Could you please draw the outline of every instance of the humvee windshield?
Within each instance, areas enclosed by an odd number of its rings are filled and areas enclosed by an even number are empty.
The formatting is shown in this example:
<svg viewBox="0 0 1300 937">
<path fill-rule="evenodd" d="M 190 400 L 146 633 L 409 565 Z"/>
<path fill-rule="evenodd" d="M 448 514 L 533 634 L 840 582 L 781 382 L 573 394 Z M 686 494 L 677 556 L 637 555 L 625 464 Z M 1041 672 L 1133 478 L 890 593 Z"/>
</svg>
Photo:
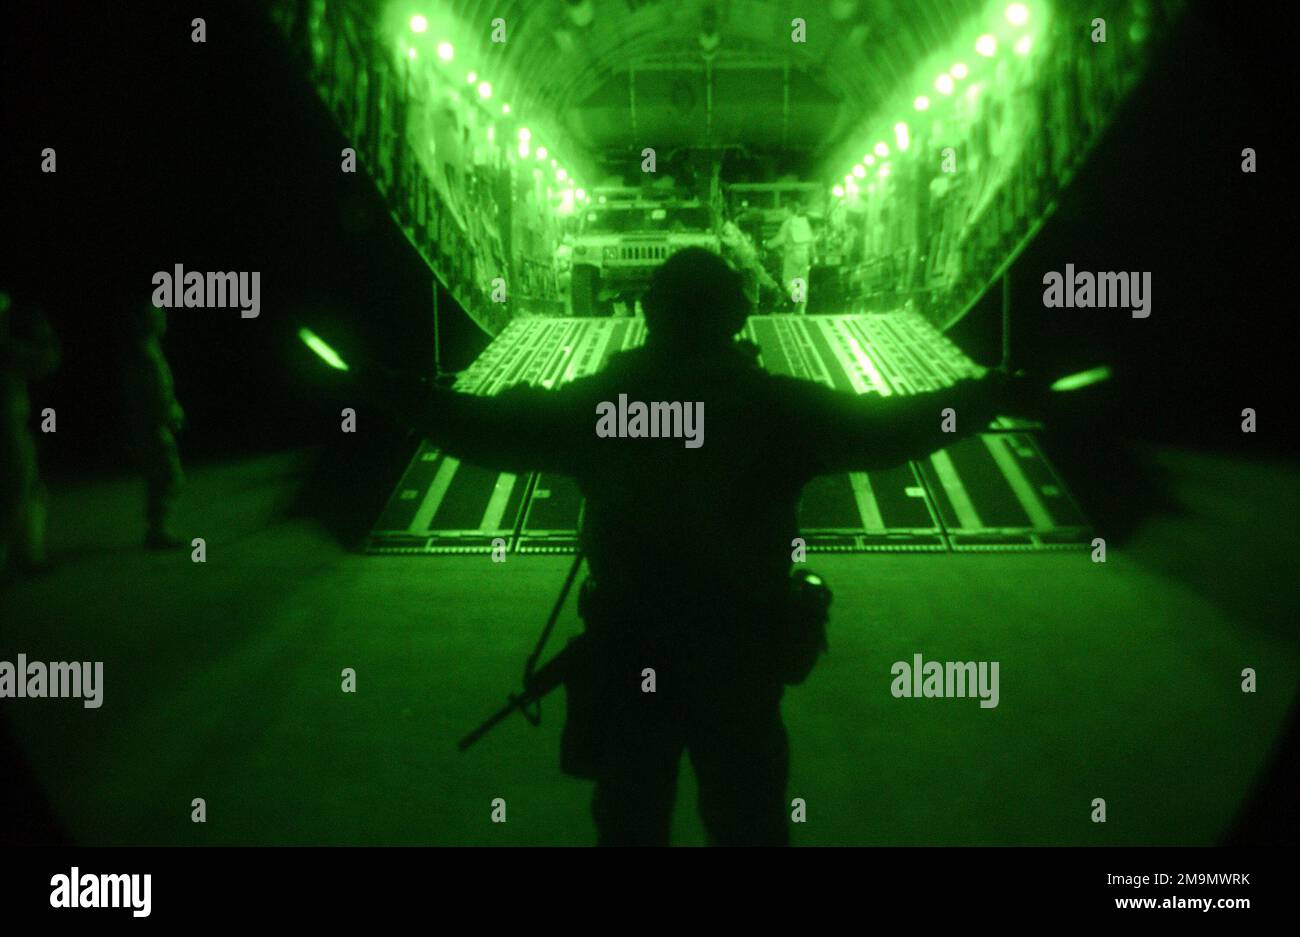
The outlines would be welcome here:
<svg viewBox="0 0 1300 937">
<path fill-rule="evenodd" d="M 708 231 L 711 227 L 708 209 L 703 206 L 677 206 L 660 208 L 636 207 L 595 210 L 586 213 L 583 224 L 583 232 L 588 234 L 607 233 L 624 233 L 642 231 Z"/>
</svg>

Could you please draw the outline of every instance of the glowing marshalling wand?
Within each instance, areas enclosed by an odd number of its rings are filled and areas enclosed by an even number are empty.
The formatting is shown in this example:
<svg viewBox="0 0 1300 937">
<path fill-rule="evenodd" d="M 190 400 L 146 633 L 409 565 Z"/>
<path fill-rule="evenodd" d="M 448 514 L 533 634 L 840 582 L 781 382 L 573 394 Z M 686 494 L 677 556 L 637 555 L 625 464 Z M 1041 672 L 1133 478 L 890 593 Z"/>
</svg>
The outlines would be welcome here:
<svg viewBox="0 0 1300 937">
<path fill-rule="evenodd" d="M 332 368 L 344 371 L 350 370 L 349 365 L 335 352 L 333 348 L 312 331 L 304 327 L 299 329 L 298 336 L 313 352 Z"/>
<path fill-rule="evenodd" d="M 1056 392 L 1068 392 L 1077 390 L 1109 380 L 1112 375 L 1110 367 L 1104 365 L 1061 377 L 1050 385 L 1050 390 Z"/>
</svg>

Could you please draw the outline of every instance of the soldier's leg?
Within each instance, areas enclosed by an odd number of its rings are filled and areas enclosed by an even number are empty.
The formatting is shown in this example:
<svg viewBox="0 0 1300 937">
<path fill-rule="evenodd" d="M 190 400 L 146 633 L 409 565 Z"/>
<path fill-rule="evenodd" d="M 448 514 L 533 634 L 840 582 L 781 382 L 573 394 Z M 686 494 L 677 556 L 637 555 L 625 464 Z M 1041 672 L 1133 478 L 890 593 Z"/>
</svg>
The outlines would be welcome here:
<svg viewBox="0 0 1300 937">
<path fill-rule="evenodd" d="M 593 817 L 597 830 L 597 844 L 603 846 L 668 846 L 670 841 L 672 814 L 682 747 L 651 743 L 638 747 L 634 757 L 610 766 L 596 781 L 592 805 Z"/>
<path fill-rule="evenodd" d="M 150 444 L 145 452 L 147 543 L 157 546 L 173 546 L 181 543 L 170 530 L 169 524 L 175 501 L 183 483 L 183 473 L 174 436 L 167 427 L 159 427 L 150 438 Z"/>
<path fill-rule="evenodd" d="M 779 691 L 738 694 L 729 700 L 711 705 L 708 711 L 692 717 L 688 748 L 699 786 L 699 810 L 711 844 L 785 846 L 789 840 L 789 818 L 786 798 L 789 764 L 788 741 L 779 706 Z"/>
<path fill-rule="evenodd" d="M 15 561 L 29 569 L 35 570 L 45 566 L 47 561 L 46 544 L 46 523 L 48 512 L 48 490 L 44 482 L 38 478 L 33 481 L 23 505 L 18 534 L 18 540 L 15 546 Z"/>
<path fill-rule="evenodd" d="M 626 679 L 617 679 L 608 695 L 601 769 L 597 776 L 593 800 L 593 815 L 597 829 L 599 845 L 669 845 L 678 771 L 685 742 L 681 710 L 672 693 L 642 693 L 638 668 L 626 667 Z"/>
<path fill-rule="evenodd" d="M 0 465 L 0 573 L 5 572 L 8 567 L 13 545 L 17 537 L 22 514 L 23 494 L 9 471 L 10 466 Z"/>
<path fill-rule="evenodd" d="M 34 447 L 24 427 L 0 427 L 0 571 L 23 562 L 25 557 L 28 519 L 28 505 L 37 482 Z"/>
</svg>

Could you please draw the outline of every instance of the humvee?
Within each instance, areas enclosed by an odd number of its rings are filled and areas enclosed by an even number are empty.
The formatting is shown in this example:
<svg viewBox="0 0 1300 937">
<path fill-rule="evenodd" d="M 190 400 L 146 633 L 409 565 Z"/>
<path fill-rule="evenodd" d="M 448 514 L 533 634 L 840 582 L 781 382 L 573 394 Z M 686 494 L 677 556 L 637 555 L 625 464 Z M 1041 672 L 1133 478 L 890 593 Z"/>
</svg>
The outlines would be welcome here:
<svg viewBox="0 0 1300 937">
<path fill-rule="evenodd" d="M 598 201 L 583 209 L 570 252 L 572 266 L 569 289 L 571 315 L 578 316 L 609 314 L 615 301 L 625 302 L 630 311 L 646 286 L 654 270 L 676 251 L 689 246 L 700 246 L 717 252 L 721 247 L 715 218 L 707 205 L 699 200 L 674 198 L 663 200 L 638 199 Z"/>
</svg>

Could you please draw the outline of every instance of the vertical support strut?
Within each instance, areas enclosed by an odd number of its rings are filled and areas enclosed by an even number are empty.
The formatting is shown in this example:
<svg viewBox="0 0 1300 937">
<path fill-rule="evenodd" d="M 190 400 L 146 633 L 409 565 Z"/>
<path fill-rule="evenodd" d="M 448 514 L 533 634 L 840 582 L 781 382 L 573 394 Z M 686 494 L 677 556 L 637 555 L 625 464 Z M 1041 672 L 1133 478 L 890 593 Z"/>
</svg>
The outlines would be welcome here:
<svg viewBox="0 0 1300 937">
<path fill-rule="evenodd" d="M 1011 315 L 1010 264 L 1002 275 L 1001 343 L 1001 370 L 1010 374 L 1011 342 L 1010 330 L 1011 324 Z"/>
<path fill-rule="evenodd" d="M 442 365 L 441 353 L 439 297 L 438 293 L 439 285 L 436 275 L 432 279 L 433 336 L 434 342 L 434 379 L 441 377 L 444 373 Z"/>
</svg>

